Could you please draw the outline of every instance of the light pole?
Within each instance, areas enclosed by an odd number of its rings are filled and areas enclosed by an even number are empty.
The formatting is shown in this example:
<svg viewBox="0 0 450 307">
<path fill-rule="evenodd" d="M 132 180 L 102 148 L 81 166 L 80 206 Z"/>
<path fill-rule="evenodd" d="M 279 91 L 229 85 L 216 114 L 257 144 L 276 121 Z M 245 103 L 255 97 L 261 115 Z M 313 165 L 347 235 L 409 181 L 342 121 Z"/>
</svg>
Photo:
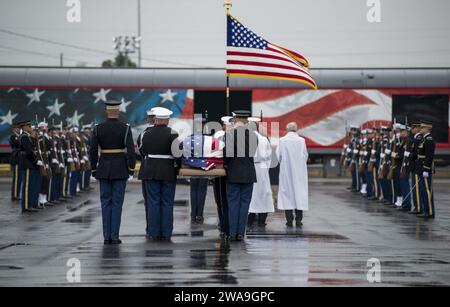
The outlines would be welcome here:
<svg viewBox="0 0 450 307">
<path fill-rule="evenodd" d="M 136 50 L 140 50 L 140 42 L 142 38 L 139 35 L 138 37 L 134 36 L 118 36 L 113 38 L 113 49 L 117 51 L 120 55 L 124 56 L 125 66 L 126 67 L 128 67 L 129 63 L 129 54 L 132 54 L 136 52 Z"/>
</svg>

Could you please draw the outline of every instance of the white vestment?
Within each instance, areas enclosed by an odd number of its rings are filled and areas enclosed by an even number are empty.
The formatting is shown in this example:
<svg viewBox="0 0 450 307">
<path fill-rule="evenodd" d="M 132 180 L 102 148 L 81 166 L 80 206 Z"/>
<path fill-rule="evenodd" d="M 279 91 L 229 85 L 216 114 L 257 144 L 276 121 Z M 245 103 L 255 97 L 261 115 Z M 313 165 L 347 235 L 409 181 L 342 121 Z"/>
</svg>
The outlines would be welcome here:
<svg viewBox="0 0 450 307">
<path fill-rule="evenodd" d="M 271 163 L 272 148 L 268 139 L 264 136 L 256 132 L 258 139 L 258 147 L 254 159 L 257 182 L 254 183 L 252 196 L 249 213 L 267 213 L 274 212 L 274 208 L 270 181 L 269 170 Z"/>
<path fill-rule="evenodd" d="M 308 154 L 306 146 L 305 139 L 301 137 L 295 132 L 288 132 L 285 136 L 280 139 L 278 148 L 277 149 L 277 156 L 280 166 L 278 200 L 278 208 L 282 210 L 301 210 L 306 211 L 309 209 L 308 202 L 308 179 L 307 166 Z"/>
</svg>

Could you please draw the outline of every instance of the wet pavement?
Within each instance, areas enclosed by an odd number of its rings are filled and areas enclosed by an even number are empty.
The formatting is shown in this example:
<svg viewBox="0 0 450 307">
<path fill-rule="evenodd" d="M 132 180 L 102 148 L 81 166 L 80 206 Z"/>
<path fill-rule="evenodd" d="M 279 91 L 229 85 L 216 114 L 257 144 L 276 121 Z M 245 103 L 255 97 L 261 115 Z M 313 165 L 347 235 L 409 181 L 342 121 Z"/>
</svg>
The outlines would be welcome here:
<svg viewBox="0 0 450 307">
<path fill-rule="evenodd" d="M 0 184 L 0 286 L 236 286 L 372 286 L 367 280 L 367 260 L 377 257 L 381 264 L 381 283 L 375 285 L 392 286 L 429 286 L 450 285 L 450 216 L 449 183 L 435 184 L 437 219 L 427 221 L 363 199 L 346 191 L 346 183 L 319 180 L 310 183 L 310 211 L 306 213 L 302 229 L 286 229 L 282 211 L 270 215 L 266 229 L 253 229 L 244 243 L 233 243 L 229 246 L 222 244 L 216 226 L 217 220 L 212 188 L 208 192 L 204 225 L 190 225 L 189 208 L 185 202 L 189 197 L 189 187 L 182 185 L 177 186 L 177 204 L 175 208 L 175 232 L 172 243 L 146 242 L 144 235 L 145 219 L 140 184 L 129 184 L 123 213 L 121 237 L 124 242 L 121 246 L 104 246 L 101 231 L 100 207 L 98 199 L 98 189 L 82 195 L 70 203 L 53 207 L 32 215 L 20 215 L 18 205 L 9 201 L 8 185 Z M 81 284 L 67 283 L 68 261 L 72 258 L 79 259 L 81 266 Z"/>
</svg>

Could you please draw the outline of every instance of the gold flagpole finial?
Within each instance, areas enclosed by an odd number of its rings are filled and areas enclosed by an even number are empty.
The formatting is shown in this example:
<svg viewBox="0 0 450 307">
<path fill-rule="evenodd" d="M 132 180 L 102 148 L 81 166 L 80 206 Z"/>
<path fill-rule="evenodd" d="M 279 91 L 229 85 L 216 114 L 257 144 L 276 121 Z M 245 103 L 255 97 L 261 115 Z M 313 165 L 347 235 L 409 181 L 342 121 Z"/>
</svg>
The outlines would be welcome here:
<svg viewBox="0 0 450 307">
<path fill-rule="evenodd" d="M 231 9 L 232 5 L 232 0 L 224 0 L 224 7 L 225 7 L 227 11 L 227 15 L 228 14 L 230 9 Z"/>
</svg>

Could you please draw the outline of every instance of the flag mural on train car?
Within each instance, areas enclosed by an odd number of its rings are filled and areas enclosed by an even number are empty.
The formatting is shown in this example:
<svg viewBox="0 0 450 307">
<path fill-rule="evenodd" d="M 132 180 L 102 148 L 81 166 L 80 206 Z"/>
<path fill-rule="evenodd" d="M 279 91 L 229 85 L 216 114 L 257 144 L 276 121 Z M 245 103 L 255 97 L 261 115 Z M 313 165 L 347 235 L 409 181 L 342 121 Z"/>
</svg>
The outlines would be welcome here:
<svg viewBox="0 0 450 307">
<path fill-rule="evenodd" d="M 37 119 L 41 121 L 46 120 L 49 124 L 62 122 L 70 127 L 98 123 L 104 120 L 104 112 L 105 108 L 102 102 L 108 100 L 117 100 L 122 102 L 120 109 L 123 119 L 130 123 L 136 135 L 146 127 L 146 111 L 152 107 L 159 106 L 171 109 L 174 113 L 173 117 L 180 119 L 184 117 L 192 118 L 192 90 L 183 90 L 163 89 L 159 90 L 149 89 L 111 89 L 107 88 L 89 89 L 82 88 L 66 89 L 38 88 L 0 88 L 0 144 L 7 146 L 12 123 L 17 121 L 30 119 L 34 121 Z"/>
<path fill-rule="evenodd" d="M 446 95 L 448 101 L 450 89 L 375 89 L 371 90 L 331 89 L 310 90 L 294 89 L 253 89 L 252 107 L 255 117 L 262 114 L 265 122 L 279 122 L 280 131 L 279 135 L 283 136 L 286 124 L 292 121 L 297 122 L 301 135 L 306 138 L 309 148 L 336 148 L 343 144 L 345 133 L 345 125 L 353 124 L 363 127 L 370 127 L 374 124 L 378 125 L 391 123 L 394 97 L 401 95 L 416 95 L 417 97 L 429 95 Z M 2 147 L 7 146 L 12 122 L 24 119 L 34 119 L 37 113 L 39 120 L 46 119 L 50 124 L 54 121 L 58 124 L 62 121 L 69 125 L 89 124 L 99 122 L 104 119 L 104 105 L 100 102 L 106 99 L 115 99 L 121 101 L 122 118 L 132 125 L 135 137 L 146 127 L 146 110 L 154 106 L 163 106 L 171 109 L 175 113 L 171 125 L 178 131 L 185 129 L 185 134 L 190 135 L 187 129 L 191 124 L 194 107 L 194 90 L 190 89 L 136 89 L 132 90 L 100 88 L 96 89 L 8 88 L 0 88 L 0 143 Z M 450 117 L 447 110 L 445 116 L 447 124 L 440 130 L 447 130 L 447 140 L 450 133 Z M 437 148 L 450 148 L 450 141 L 441 141 Z M 271 141 L 275 146 L 278 140 L 272 136 Z M 421 118 L 426 115 L 425 111 L 420 114 Z M 398 118 L 401 122 L 404 118 Z"/>
<path fill-rule="evenodd" d="M 300 133 L 306 140 L 309 148 L 316 148 L 320 147 L 333 148 L 341 146 L 345 138 L 346 125 L 351 124 L 367 128 L 378 127 L 382 124 L 390 125 L 393 118 L 393 109 L 394 97 L 409 96 L 422 97 L 439 95 L 444 97 L 441 114 L 432 114 L 440 112 L 435 110 L 436 105 L 425 103 L 417 107 L 422 112 L 413 112 L 407 115 L 410 120 L 426 119 L 433 122 L 441 122 L 439 130 L 434 133 L 441 133 L 439 148 L 450 148 L 450 126 L 449 103 L 450 89 L 376 89 L 372 90 L 342 89 L 317 90 L 285 89 L 254 89 L 253 94 L 253 113 L 255 117 L 261 114 L 267 123 L 278 122 L 280 129 L 280 136 L 284 135 L 286 125 L 294 120 L 300 128 Z M 397 121 L 403 121 L 407 118 L 402 117 Z"/>
</svg>

